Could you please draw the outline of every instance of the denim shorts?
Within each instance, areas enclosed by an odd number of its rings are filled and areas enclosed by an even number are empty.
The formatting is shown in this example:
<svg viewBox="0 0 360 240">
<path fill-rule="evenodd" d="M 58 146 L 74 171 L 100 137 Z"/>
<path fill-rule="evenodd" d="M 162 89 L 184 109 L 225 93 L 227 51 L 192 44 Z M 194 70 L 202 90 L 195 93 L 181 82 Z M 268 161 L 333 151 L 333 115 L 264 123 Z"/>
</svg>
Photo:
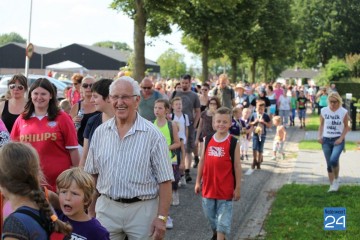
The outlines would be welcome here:
<svg viewBox="0 0 360 240">
<path fill-rule="evenodd" d="M 232 220 L 233 204 L 232 200 L 221 200 L 205 198 L 202 198 L 202 205 L 204 213 L 210 224 L 212 230 L 218 232 L 220 232 L 226 235 L 226 239 L 230 239 L 231 226 Z"/>
<path fill-rule="evenodd" d="M 298 116 L 299 114 L 298 118 L 299 116 L 299 119 L 305 118 L 304 119 L 306 118 L 306 109 L 299 109 Z"/>
<path fill-rule="evenodd" d="M 254 135 L 253 138 L 253 143 L 252 147 L 254 151 L 258 151 L 259 153 L 263 153 L 264 145 L 266 137 L 264 136 L 265 135 L 261 136 L 261 142 L 260 140 L 258 136 L 259 135 Z"/>
<path fill-rule="evenodd" d="M 334 145 L 335 141 L 340 137 L 331 138 L 323 137 L 322 141 L 323 139 L 322 149 L 326 159 L 327 165 L 327 170 L 328 172 L 332 172 L 332 168 L 337 167 L 339 163 L 339 161 L 340 155 L 343 150 L 345 145 L 345 141 L 343 141 L 339 144 L 338 145 Z"/>
</svg>

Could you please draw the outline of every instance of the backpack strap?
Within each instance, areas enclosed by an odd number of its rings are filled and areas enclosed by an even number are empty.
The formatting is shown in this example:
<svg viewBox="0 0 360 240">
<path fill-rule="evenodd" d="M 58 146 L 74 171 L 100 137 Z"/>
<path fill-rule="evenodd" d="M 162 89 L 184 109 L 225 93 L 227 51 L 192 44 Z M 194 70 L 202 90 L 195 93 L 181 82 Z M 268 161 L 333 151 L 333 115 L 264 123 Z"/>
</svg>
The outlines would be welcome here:
<svg viewBox="0 0 360 240">
<path fill-rule="evenodd" d="M 231 135 L 230 136 L 230 150 L 229 148 L 230 154 L 232 165 L 232 171 L 234 178 L 234 188 L 236 184 L 235 168 L 234 166 L 235 156 L 236 144 L 237 146 L 238 139 L 237 139 Z M 204 150 L 205 152 L 210 141 L 214 134 L 210 134 L 205 137 L 205 141 Z"/>
<path fill-rule="evenodd" d="M 18 209 L 13 213 L 20 213 L 29 216 L 39 224 L 46 232 L 49 237 L 51 233 L 51 225 L 50 223 L 46 223 L 43 219 L 36 214 L 29 210 L 25 209 Z"/>
<path fill-rule="evenodd" d="M 169 129 L 171 141 L 171 145 L 172 145 L 174 141 L 173 130 L 172 121 L 167 121 L 167 124 Z"/>
</svg>

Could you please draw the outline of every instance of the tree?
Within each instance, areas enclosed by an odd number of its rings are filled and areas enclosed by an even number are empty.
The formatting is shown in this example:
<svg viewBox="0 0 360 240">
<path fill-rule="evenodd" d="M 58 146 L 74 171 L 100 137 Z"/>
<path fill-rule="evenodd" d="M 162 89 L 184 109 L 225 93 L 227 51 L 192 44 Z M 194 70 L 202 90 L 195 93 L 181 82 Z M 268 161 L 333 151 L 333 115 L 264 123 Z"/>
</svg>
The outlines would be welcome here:
<svg viewBox="0 0 360 240">
<path fill-rule="evenodd" d="M 160 66 L 161 76 L 165 78 L 180 78 L 180 76 L 185 74 L 186 72 L 186 65 L 184 61 L 184 55 L 178 53 L 173 49 L 170 48 L 162 54 L 161 54 L 157 60 L 157 62 Z"/>
<path fill-rule="evenodd" d="M 302 62 L 306 67 L 314 67 L 321 63 L 324 67 L 332 56 L 336 56 L 343 59 L 347 53 L 360 53 L 359 44 L 360 46 L 360 23 L 357 18 L 360 14 L 360 1 L 356 0 L 334 0 L 330 1 L 320 0 L 294 0 L 293 10 L 295 18 L 294 20 L 298 27 L 299 37 L 296 48 L 297 60 Z"/>
<path fill-rule="evenodd" d="M 123 12 L 132 19 L 134 20 L 134 64 L 133 75 L 134 79 L 140 82 L 145 77 L 145 34 L 147 33 L 149 36 L 154 37 L 163 34 L 169 34 L 171 31 L 170 24 L 171 20 L 170 16 L 174 13 L 177 1 L 173 0 L 114 0 L 111 4 L 112 8 Z"/>
<path fill-rule="evenodd" d="M 23 38 L 18 34 L 14 32 L 12 32 L 8 34 L 1 34 L 0 37 L 0 46 L 4 45 L 11 42 L 22 43 L 26 43 L 26 39 Z"/>
<path fill-rule="evenodd" d="M 101 47 L 114 49 L 119 50 L 131 52 L 133 51 L 130 46 L 126 43 L 118 42 L 108 41 L 104 41 L 102 42 L 98 42 L 93 44 L 93 46 L 97 46 Z"/>
</svg>

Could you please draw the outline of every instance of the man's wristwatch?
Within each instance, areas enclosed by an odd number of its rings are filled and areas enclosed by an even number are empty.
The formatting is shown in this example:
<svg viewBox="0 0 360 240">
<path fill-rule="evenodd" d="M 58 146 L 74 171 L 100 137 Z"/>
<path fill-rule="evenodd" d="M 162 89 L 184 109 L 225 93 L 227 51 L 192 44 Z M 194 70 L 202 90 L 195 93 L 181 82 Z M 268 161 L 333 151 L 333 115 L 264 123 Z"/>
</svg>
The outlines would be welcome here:
<svg viewBox="0 0 360 240">
<path fill-rule="evenodd" d="M 165 224 L 167 221 L 167 217 L 166 216 L 158 215 L 158 219 L 162 220 Z"/>
</svg>

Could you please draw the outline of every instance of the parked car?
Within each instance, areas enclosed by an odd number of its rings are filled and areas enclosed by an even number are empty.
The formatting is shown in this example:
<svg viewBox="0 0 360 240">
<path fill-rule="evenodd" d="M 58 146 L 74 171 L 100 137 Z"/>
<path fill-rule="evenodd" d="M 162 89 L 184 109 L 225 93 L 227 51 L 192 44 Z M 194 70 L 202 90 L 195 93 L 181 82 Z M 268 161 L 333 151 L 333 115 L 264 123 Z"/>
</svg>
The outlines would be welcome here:
<svg viewBox="0 0 360 240">
<path fill-rule="evenodd" d="M 63 92 L 67 85 L 67 84 L 56 79 L 45 75 L 29 75 L 27 79 L 28 79 L 28 85 L 30 89 L 31 84 L 40 78 L 45 78 L 47 79 L 56 86 L 57 90 L 57 97 L 59 100 L 64 99 L 64 95 Z M 9 75 L 2 77 L 0 80 L 0 97 L 6 94 L 6 93 L 8 89 L 8 83 L 11 79 L 13 75 Z"/>
</svg>

